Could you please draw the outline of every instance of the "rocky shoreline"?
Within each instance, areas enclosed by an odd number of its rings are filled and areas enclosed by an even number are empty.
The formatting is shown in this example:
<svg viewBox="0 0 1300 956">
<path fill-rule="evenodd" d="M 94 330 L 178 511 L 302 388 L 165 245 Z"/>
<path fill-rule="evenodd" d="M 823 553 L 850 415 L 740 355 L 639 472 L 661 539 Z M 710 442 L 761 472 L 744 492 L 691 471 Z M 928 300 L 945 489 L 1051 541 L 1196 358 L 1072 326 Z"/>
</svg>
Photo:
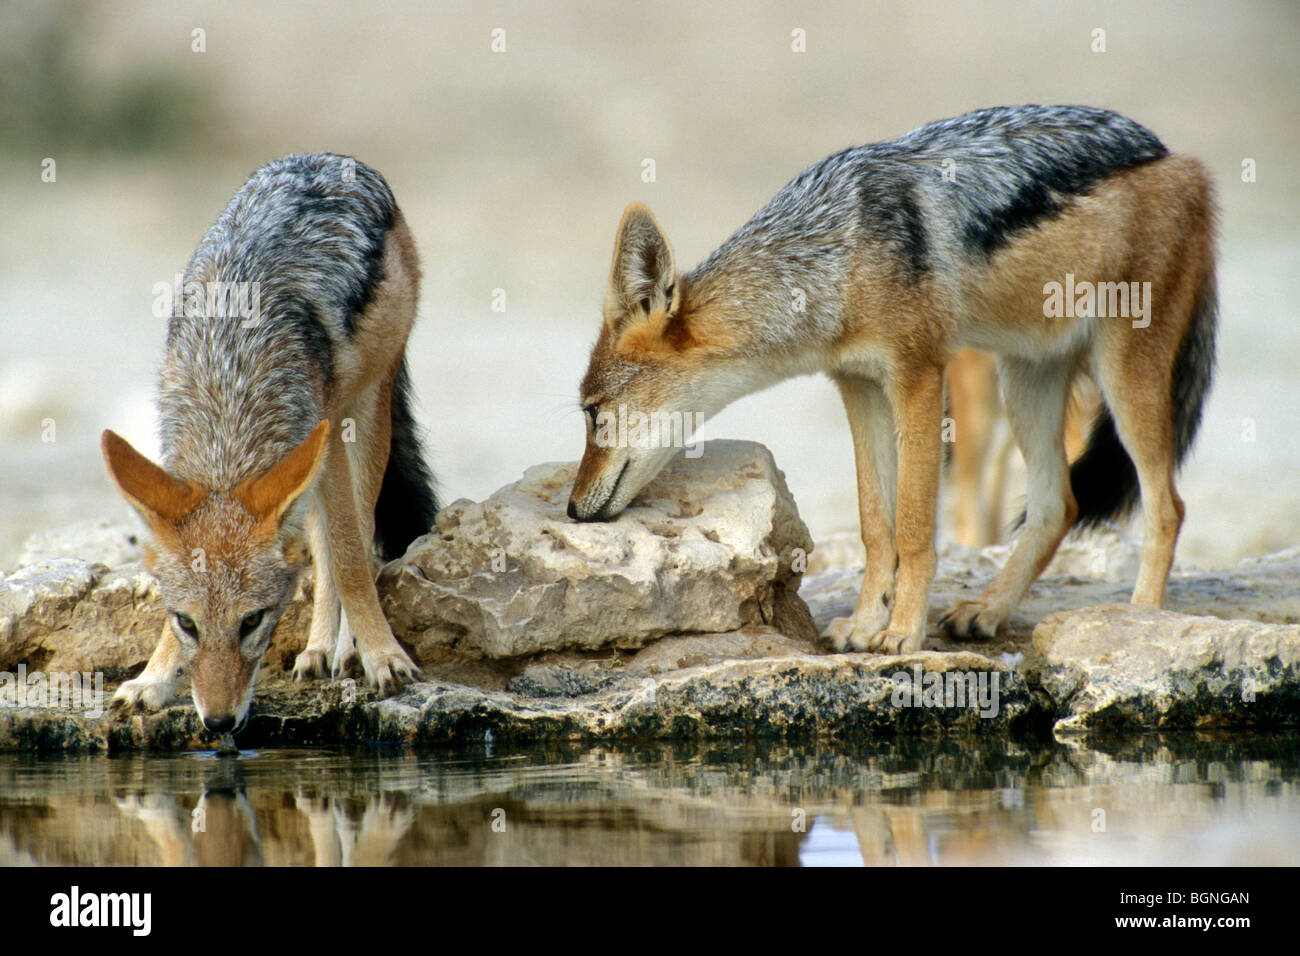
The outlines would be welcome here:
<svg viewBox="0 0 1300 956">
<path fill-rule="evenodd" d="M 381 700 L 355 678 L 295 686 L 287 676 L 310 619 L 310 589 L 306 585 L 276 631 L 241 747 L 274 747 L 366 743 L 435 748 L 493 741 L 523 745 L 664 740 L 837 738 L 989 734 L 1073 738 L 1152 731 L 1297 728 L 1300 718 L 1300 547 L 1243 562 L 1224 572 L 1181 570 L 1171 578 L 1166 611 L 1127 606 L 1135 547 L 1115 531 L 1067 546 L 992 643 L 954 643 L 938 637 L 937 618 L 948 605 L 980 588 L 1007 549 L 946 549 L 931 594 L 931 636 L 922 652 L 903 656 L 829 653 L 814 637 L 833 618 L 851 611 L 859 581 L 860 544 L 848 538 L 811 542 L 780 472 L 762 445 L 711 441 L 699 460 L 677 459 L 617 523 L 578 526 L 562 516 L 573 465 L 538 466 L 482 503 L 456 502 L 442 511 L 436 528 L 380 574 L 381 595 L 395 632 L 421 664 L 424 680 Z M 139 547 L 131 528 L 98 521 L 35 537 L 24 551 L 22 568 L 0 577 L 0 676 L 0 750 L 43 752 L 207 749 L 212 746 L 186 697 L 159 713 L 117 713 L 106 705 L 116 684 L 140 671 L 164 622 L 156 586 L 137 564 Z M 101 674 L 104 706 L 66 706 L 67 700 L 16 695 L 18 670 L 31 674 Z"/>
</svg>

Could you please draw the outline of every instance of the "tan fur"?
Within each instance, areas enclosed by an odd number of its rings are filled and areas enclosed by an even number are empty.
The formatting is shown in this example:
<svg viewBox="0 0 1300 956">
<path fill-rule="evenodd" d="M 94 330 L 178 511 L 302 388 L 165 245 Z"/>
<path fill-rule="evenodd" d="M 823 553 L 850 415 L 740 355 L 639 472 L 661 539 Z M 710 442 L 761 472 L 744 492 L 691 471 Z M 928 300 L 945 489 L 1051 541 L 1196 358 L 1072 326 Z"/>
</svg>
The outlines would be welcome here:
<svg viewBox="0 0 1300 956">
<path fill-rule="evenodd" d="M 101 449 L 110 474 L 120 491 L 140 512 L 156 535 L 168 536 L 173 525 L 190 513 L 204 496 L 204 492 L 192 482 L 186 482 L 175 478 L 139 453 L 127 442 L 111 430 L 105 430 L 101 439 Z"/>
<path fill-rule="evenodd" d="M 1000 542 L 1003 531 L 1003 506 L 1006 500 L 1009 459 L 1014 449 L 1014 438 L 1008 433 L 999 438 L 997 425 L 1004 414 L 998 388 L 995 355 L 970 348 L 959 348 L 947 368 L 948 405 L 952 426 L 951 472 L 954 486 L 954 540 L 969 547 L 983 547 Z M 1100 395 L 1091 380 L 1082 374 L 1075 380 L 1066 414 L 1064 437 L 1067 461 L 1074 462 L 1086 448 L 1088 428 L 1100 409 Z"/>
<path fill-rule="evenodd" d="M 331 424 L 326 420 L 319 423 L 306 439 L 269 471 L 256 478 L 250 479 L 234 489 L 234 496 L 258 523 L 254 533 L 260 540 L 267 540 L 276 533 L 285 510 L 305 491 L 314 478 L 324 451 Z"/>
</svg>

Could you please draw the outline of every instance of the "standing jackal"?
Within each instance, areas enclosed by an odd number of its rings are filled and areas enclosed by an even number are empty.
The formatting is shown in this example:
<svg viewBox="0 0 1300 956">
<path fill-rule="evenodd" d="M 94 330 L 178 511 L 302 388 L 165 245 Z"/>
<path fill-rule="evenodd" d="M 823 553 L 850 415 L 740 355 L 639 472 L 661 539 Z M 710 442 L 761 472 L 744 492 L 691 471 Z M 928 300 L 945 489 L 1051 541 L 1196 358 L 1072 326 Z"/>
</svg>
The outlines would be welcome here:
<svg viewBox="0 0 1300 956">
<path fill-rule="evenodd" d="M 1131 511 L 1140 493 L 1146 535 L 1133 602 L 1160 607 L 1183 513 L 1173 474 L 1193 441 L 1212 374 L 1216 318 L 1212 189 L 1207 173 L 1196 159 L 1171 154 L 1150 131 L 1112 112 L 1079 106 L 989 108 L 922 127 L 896 140 L 845 150 L 805 170 L 693 271 L 677 276 L 671 248 L 645 206 L 630 205 L 619 227 L 600 331 L 580 393 L 588 417 L 587 443 L 568 508 L 578 520 L 611 519 L 626 507 L 672 454 L 672 448 L 615 447 L 596 430 L 598 415 L 622 404 L 643 413 L 673 409 L 710 416 L 735 399 L 788 377 L 821 371 L 833 378 L 845 403 L 855 452 L 866 571 L 854 617 L 834 621 L 827 634 L 835 648 L 910 653 L 925 637 L 927 593 L 935 567 L 936 503 L 942 453 L 944 367 L 962 345 L 996 353 L 1011 428 L 1026 460 L 1029 483 L 1024 527 L 1011 559 L 977 600 L 960 602 L 942 621 L 955 637 L 992 636 L 1044 567 L 1069 528 Z M 1080 459 L 1067 465 L 1062 423 L 1072 378 L 1086 368 L 1105 402 Z"/>
<path fill-rule="evenodd" d="M 294 676 L 301 680 L 344 671 L 357 651 L 368 679 L 385 692 L 418 673 L 382 614 L 374 579 L 375 544 L 387 560 L 401 555 L 412 539 L 430 529 L 437 504 L 414 424 L 404 349 L 416 312 L 420 271 L 412 237 L 387 183 L 378 172 L 348 157 L 313 153 L 276 160 L 254 173 L 201 242 L 185 270 L 184 305 L 169 320 L 159 399 L 164 467 L 156 466 L 110 430 L 102 436 L 108 473 L 151 530 L 144 563 L 159 580 L 169 620 L 142 675 L 121 685 L 116 697 L 132 705 L 160 706 L 170 699 L 183 668 L 189 667 L 197 714 L 212 732 L 231 733 L 246 721 L 260 661 L 310 555 L 316 572 L 310 640 L 295 662 Z M 204 290 L 250 287 L 256 313 L 225 314 L 223 295 L 205 295 Z"/>
</svg>

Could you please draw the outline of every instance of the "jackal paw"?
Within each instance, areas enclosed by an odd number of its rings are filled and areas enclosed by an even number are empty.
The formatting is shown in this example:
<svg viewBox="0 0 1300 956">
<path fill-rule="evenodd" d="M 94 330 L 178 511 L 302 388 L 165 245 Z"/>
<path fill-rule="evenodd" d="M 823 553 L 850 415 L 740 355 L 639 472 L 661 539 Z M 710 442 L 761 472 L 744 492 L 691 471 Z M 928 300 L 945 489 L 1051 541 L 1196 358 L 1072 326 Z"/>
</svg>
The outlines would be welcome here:
<svg viewBox="0 0 1300 956">
<path fill-rule="evenodd" d="M 346 650 L 336 651 L 335 657 L 331 671 L 333 679 L 339 680 L 352 676 L 358 676 L 364 671 L 369 676 L 369 670 L 365 669 L 355 647 L 350 645 Z"/>
<path fill-rule="evenodd" d="M 130 711 L 146 709 L 157 710 L 165 706 L 174 697 L 175 681 L 146 678 L 142 676 L 123 683 L 114 694 L 111 705 L 115 709 Z"/>
<path fill-rule="evenodd" d="M 883 604 L 865 620 L 863 611 L 850 618 L 835 618 L 821 635 L 836 653 L 850 651 L 868 651 L 871 638 L 887 627 L 889 619 L 889 610 Z"/>
<path fill-rule="evenodd" d="M 396 647 L 391 651 L 383 651 L 372 655 L 362 654 L 362 664 L 367 678 L 382 696 L 388 696 L 406 684 L 419 679 L 420 671 L 400 647 Z"/>
<path fill-rule="evenodd" d="M 875 653 L 896 655 L 913 653 L 921 649 L 924 638 L 924 634 L 910 634 L 889 630 L 884 630 L 873 635 L 867 643 L 867 650 Z"/>
<path fill-rule="evenodd" d="M 958 640 L 989 640 L 993 638 L 1003 617 L 981 600 L 967 600 L 960 602 L 940 618 L 940 626 L 950 638 Z"/>
<path fill-rule="evenodd" d="M 853 636 L 853 618 L 835 618 L 821 636 L 836 653 L 843 653 L 850 648 Z"/>
<path fill-rule="evenodd" d="M 330 671 L 326 655 L 322 650 L 307 648 L 296 657 L 292 675 L 295 682 L 304 682 L 329 678 Z"/>
</svg>

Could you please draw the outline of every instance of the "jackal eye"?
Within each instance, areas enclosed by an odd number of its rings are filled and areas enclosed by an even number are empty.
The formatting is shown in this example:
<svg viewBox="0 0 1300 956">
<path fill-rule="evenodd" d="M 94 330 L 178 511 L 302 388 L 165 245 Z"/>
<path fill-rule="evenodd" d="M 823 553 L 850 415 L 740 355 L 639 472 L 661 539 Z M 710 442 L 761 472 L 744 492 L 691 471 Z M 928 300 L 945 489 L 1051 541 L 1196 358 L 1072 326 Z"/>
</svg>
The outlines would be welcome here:
<svg viewBox="0 0 1300 956">
<path fill-rule="evenodd" d="M 197 639 L 198 635 L 198 631 L 196 623 L 187 615 L 178 612 L 174 614 L 175 620 L 181 631 L 193 638 Z"/>
<path fill-rule="evenodd" d="M 599 407 L 599 403 L 592 403 L 583 407 L 583 411 L 591 420 L 594 426 L 595 425 Z"/>
<path fill-rule="evenodd" d="M 245 615 L 240 624 L 240 638 L 246 637 L 258 628 L 262 622 L 265 612 L 264 610 L 259 610 Z"/>
</svg>

